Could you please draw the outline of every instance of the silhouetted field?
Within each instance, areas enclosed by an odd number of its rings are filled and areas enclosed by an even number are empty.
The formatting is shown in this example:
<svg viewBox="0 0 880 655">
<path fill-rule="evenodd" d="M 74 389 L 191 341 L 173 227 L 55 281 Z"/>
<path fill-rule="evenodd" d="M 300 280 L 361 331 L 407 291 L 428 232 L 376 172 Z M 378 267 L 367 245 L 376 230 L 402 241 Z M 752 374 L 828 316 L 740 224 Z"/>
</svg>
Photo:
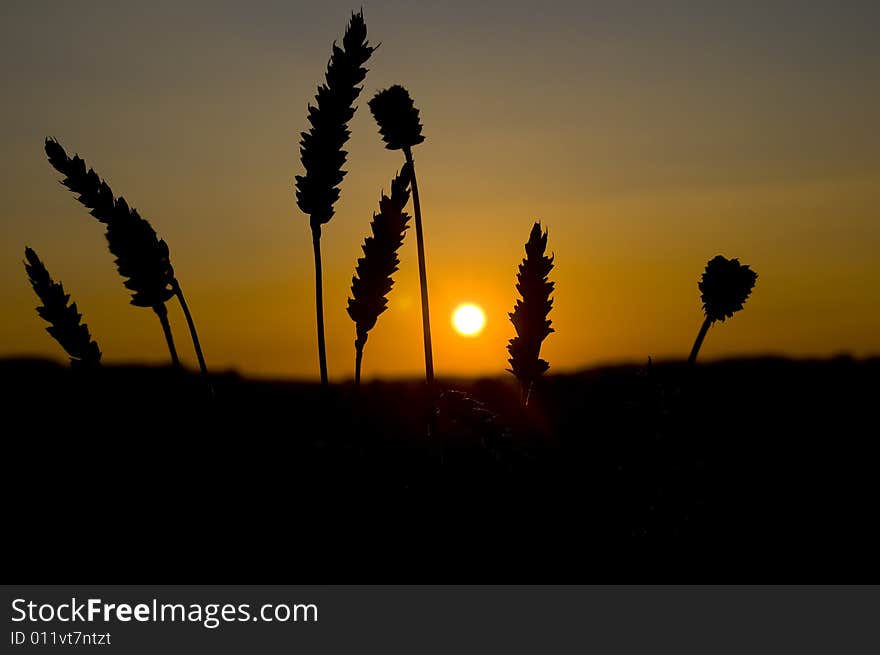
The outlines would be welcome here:
<svg viewBox="0 0 880 655">
<path fill-rule="evenodd" d="M 428 438 L 424 382 L 395 382 L 332 386 L 248 380 L 234 375 L 213 375 L 214 401 L 200 377 L 170 369 L 127 367 L 75 370 L 40 361 L 0 361 L 6 410 L 7 562 L 17 575 L 43 579 L 213 582 L 864 582 L 877 579 L 878 454 L 876 420 L 880 359 L 805 361 L 765 358 L 705 364 L 690 370 L 681 363 L 612 367 L 544 378 L 525 409 L 515 379 L 440 380 L 441 397 L 436 434 Z"/>
</svg>

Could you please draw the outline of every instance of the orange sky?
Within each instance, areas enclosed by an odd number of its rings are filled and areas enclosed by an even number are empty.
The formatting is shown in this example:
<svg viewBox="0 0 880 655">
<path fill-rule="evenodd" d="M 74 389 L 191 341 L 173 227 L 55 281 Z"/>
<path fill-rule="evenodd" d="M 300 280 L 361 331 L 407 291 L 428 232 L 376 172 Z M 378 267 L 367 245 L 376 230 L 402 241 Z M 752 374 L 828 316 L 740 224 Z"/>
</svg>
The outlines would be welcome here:
<svg viewBox="0 0 880 655">
<path fill-rule="evenodd" d="M 878 203 L 880 199 L 880 50 L 874 30 L 880 10 L 868 3 L 819 10 L 790 3 L 692 9 L 683 4 L 548 3 L 537 16 L 524 2 L 427 8 L 383 1 L 364 5 L 371 41 L 380 41 L 356 118 L 341 201 L 323 239 L 329 369 L 334 380 L 353 376 L 353 325 L 345 312 L 351 275 L 378 198 L 401 163 L 400 152 L 385 151 L 364 102 L 378 89 L 399 81 L 409 88 L 422 114 L 427 140 L 415 150 L 423 205 L 436 363 L 439 374 L 503 372 L 515 271 L 533 220 L 546 224 L 556 257 L 554 327 L 542 353 L 557 371 L 603 362 L 687 355 L 702 318 L 696 282 L 707 260 L 717 254 L 740 258 L 761 276 L 745 310 L 709 333 L 701 357 L 771 352 L 798 355 L 880 352 Z M 4 311 L 0 355 L 62 356 L 45 331 L 21 264 L 25 243 L 33 247 L 76 300 L 108 361 L 166 361 L 165 343 L 152 311 L 131 307 L 98 225 L 62 186 L 41 151 L 48 134 L 81 156 L 150 221 L 171 247 L 172 260 L 197 321 L 209 367 L 263 375 L 317 376 L 309 221 L 295 206 L 291 181 L 300 170 L 297 139 L 333 40 L 341 36 L 351 6 L 331 1 L 318 9 L 274 2 L 228 3 L 89 3 L 91 16 L 52 3 L 9 3 L 0 41 L 5 98 L 0 111 L 4 147 L 0 220 L 3 226 L 0 297 Z M 364 362 L 365 377 L 418 374 L 423 365 L 414 234 L 408 235 L 389 308 L 370 335 Z M 489 320 L 481 337 L 465 340 L 451 329 L 451 310 L 465 300 L 484 306 Z M 171 313 L 181 355 L 194 364 L 183 318 L 175 305 Z"/>
</svg>

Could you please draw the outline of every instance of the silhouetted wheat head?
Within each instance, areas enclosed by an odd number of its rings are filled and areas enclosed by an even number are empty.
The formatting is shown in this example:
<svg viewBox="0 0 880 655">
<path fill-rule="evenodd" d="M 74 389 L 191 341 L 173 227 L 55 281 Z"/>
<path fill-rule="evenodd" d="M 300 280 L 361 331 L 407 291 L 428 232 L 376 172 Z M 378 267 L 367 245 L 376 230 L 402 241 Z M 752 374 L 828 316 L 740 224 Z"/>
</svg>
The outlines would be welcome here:
<svg viewBox="0 0 880 655">
<path fill-rule="evenodd" d="M 89 367 L 98 366 L 102 355 L 97 343 L 91 338 L 87 324 L 81 322 L 82 315 L 78 312 L 76 303 L 68 304 L 70 297 L 65 291 L 61 283 L 53 281 L 48 271 L 35 252 L 26 246 L 24 265 L 32 287 L 43 304 L 36 308 L 39 315 L 51 325 L 46 330 L 62 347 L 70 357 L 71 367 Z"/>
<path fill-rule="evenodd" d="M 709 327 L 716 321 L 724 321 L 738 311 L 742 309 L 754 286 L 758 276 L 749 266 L 740 264 L 738 259 L 727 259 L 719 255 L 709 261 L 698 285 L 700 291 L 703 308 L 706 317 L 695 342 L 688 363 L 694 363 Z"/>
<path fill-rule="evenodd" d="M 301 159 L 306 175 L 296 176 L 296 195 L 299 208 L 309 216 L 312 229 L 320 233 L 320 226 L 328 222 L 334 214 L 333 206 L 340 193 L 338 186 L 346 173 L 342 169 L 348 153 L 342 149 L 351 134 L 346 126 L 355 113 L 354 103 L 362 89 L 359 85 L 364 81 L 367 71 L 364 66 L 374 50 L 367 42 L 367 31 L 362 11 L 352 15 L 344 36 L 341 49 L 334 43 L 325 78 L 326 82 L 318 87 L 314 105 L 308 105 L 308 119 L 311 125 L 310 131 L 301 133 Z"/>
<path fill-rule="evenodd" d="M 124 198 L 115 199 L 112 190 L 92 169 L 87 169 L 85 161 L 75 154 L 73 158 L 68 157 L 62 146 L 56 140 L 46 139 L 45 149 L 50 162 L 64 177 L 61 183 L 77 195 L 79 202 L 90 209 L 90 214 L 106 225 L 106 236 L 111 253 L 116 257 L 115 263 L 127 289 L 132 292 L 131 305 L 155 308 L 162 305 L 174 295 L 173 288 L 174 272 L 170 260 L 167 244 L 158 238 L 153 227 L 134 210 L 130 208 Z"/>
<path fill-rule="evenodd" d="M 420 280 L 426 377 L 429 387 L 433 387 L 434 381 L 433 357 L 423 229 L 417 180 L 411 147 L 423 142 L 422 129 L 419 119 L 419 114 L 407 90 L 399 85 L 394 85 L 377 93 L 368 103 L 388 149 L 403 151 L 406 163 L 411 167 L 411 184 L 415 219 L 417 251 Z"/>
<path fill-rule="evenodd" d="M 151 224 L 128 205 L 123 197 L 115 198 L 111 188 L 77 155 L 70 157 L 55 139 L 46 139 L 45 150 L 50 162 L 64 177 L 62 184 L 76 194 L 79 201 L 90 210 L 90 214 L 106 225 L 107 242 L 125 286 L 132 292 L 131 304 L 142 307 L 151 307 L 159 317 L 173 363 L 179 365 L 177 354 L 167 316 L 166 302 L 173 296 L 177 296 L 187 320 L 202 373 L 207 371 L 195 327 L 180 286 L 174 273 L 167 244 L 158 237 Z"/>
<path fill-rule="evenodd" d="M 737 259 L 728 260 L 719 255 L 709 261 L 698 285 L 701 292 L 701 298 L 706 316 L 713 321 L 723 321 L 742 309 L 754 286 L 758 276 L 748 265 L 741 265 Z"/>
<path fill-rule="evenodd" d="M 379 212 L 373 215 L 371 226 L 372 236 L 366 238 L 362 247 L 364 256 L 358 259 L 355 274 L 352 279 L 351 296 L 348 301 L 347 312 L 356 325 L 356 346 L 355 380 L 359 385 L 363 352 L 369 332 L 375 325 L 379 315 L 387 309 L 388 300 L 387 295 L 394 284 L 392 276 L 398 269 L 399 262 L 398 251 L 402 244 L 410 217 L 403 211 L 409 199 L 409 188 L 411 177 L 411 165 L 405 164 L 392 182 L 390 196 L 382 194 L 379 205 Z"/>
<path fill-rule="evenodd" d="M 422 134 L 422 126 L 419 120 L 419 110 L 415 108 L 414 103 L 407 90 L 399 85 L 393 85 L 387 89 L 377 92 L 369 103 L 370 109 L 379 127 L 380 132 L 386 144 L 386 148 L 391 150 L 406 149 L 423 142 L 425 138 Z"/>
<path fill-rule="evenodd" d="M 516 288 L 520 295 L 509 318 L 518 335 L 510 340 L 508 346 L 510 369 L 522 386 L 524 402 L 527 404 L 530 391 L 535 383 L 549 367 L 549 363 L 539 357 L 542 341 L 554 331 L 547 316 L 552 308 L 553 300 L 550 296 L 554 289 L 554 283 L 547 278 L 554 265 L 552 256 L 545 256 L 548 236 L 547 230 L 542 233 L 540 222 L 536 222 L 531 230 L 529 239 L 525 246 L 526 255 L 518 269 Z"/>
<path fill-rule="evenodd" d="M 334 214 L 334 205 L 340 194 L 339 186 L 346 172 L 342 169 L 348 155 L 343 147 L 351 135 L 347 126 L 355 112 L 354 103 L 361 91 L 367 70 L 364 66 L 374 50 L 367 42 L 367 30 L 362 11 L 352 15 L 344 35 L 341 48 L 334 42 L 325 77 L 325 83 L 318 87 L 314 105 L 308 105 L 309 131 L 301 133 L 300 152 L 305 174 L 296 176 L 296 195 L 298 208 L 310 217 L 316 273 L 316 311 L 320 372 L 323 385 L 328 383 L 324 335 L 322 277 L 320 248 L 321 226 L 329 222 Z"/>
</svg>

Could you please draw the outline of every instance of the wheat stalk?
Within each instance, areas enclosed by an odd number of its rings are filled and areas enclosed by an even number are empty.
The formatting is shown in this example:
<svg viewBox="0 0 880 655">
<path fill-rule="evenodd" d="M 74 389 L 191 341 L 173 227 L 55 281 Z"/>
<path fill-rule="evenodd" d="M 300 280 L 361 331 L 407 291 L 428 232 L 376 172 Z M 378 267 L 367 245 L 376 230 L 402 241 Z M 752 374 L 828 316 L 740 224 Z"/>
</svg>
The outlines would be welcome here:
<svg viewBox="0 0 880 655">
<path fill-rule="evenodd" d="M 54 281 L 34 250 L 26 246 L 24 264 L 31 286 L 43 304 L 35 309 L 39 315 L 51 325 L 45 329 L 62 347 L 70 357 L 71 366 L 85 368 L 98 366 L 102 355 L 97 343 L 91 337 L 87 324 L 81 322 L 82 315 L 78 311 L 76 303 L 68 304 L 70 297 L 65 291 L 61 283 Z"/>
<path fill-rule="evenodd" d="M 371 226 L 372 236 L 366 237 L 362 248 L 364 256 L 358 259 L 355 274 L 352 279 L 351 296 L 348 301 L 347 312 L 356 325 L 356 338 L 355 383 L 360 384 L 362 357 L 369 332 L 375 325 L 379 315 L 387 309 L 387 296 L 394 284 L 392 276 L 398 269 L 399 262 L 398 251 L 402 244 L 410 217 L 403 211 L 409 199 L 409 186 L 411 178 L 411 165 L 405 164 L 392 182 L 390 196 L 382 194 L 379 205 L 379 212 L 373 215 Z"/>
<path fill-rule="evenodd" d="M 510 372 L 519 380 L 523 390 L 523 402 L 527 405 L 533 385 L 549 367 L 549 363 L 539 357 L 542 343 L 547 336 L 554 331 L 547 316 L 552 308 L 553 300 L 550 296 L 554 289 L 554 283 L 547 278 L 554 265 L 552 256 L 545 256 L 548 236 L 547 230 L 542 232 L 540 222 L 536 222 L 531 230 L 529 239 L 525 246 L 526 255 L 518 269 L 516 288 L 520 295 L 509 318 L 518 336 L 510 339 L 507 349 L 509 353 Z"/>
<path fill-rule="evenodd" d="M 709 261 L 698 285 L 701 295 L 705 319 L 699 331 L 688 360 L 689 365 L 694 364 L 704 339 L 711 325 L 717 321 L 724 321 L 738 311 L 742 309 L 754 286 L 758 276 L 748 265 L 742 265 L 737 258 L 729 260 L 719 255 Z"/>
<path fill-rule="evenodd" d="M 424 240 L 419 193 L 412 151 L 412 147 L 421 143 L 425 140 L 419 118 L 419 111 L 415 106 L 407 90 L 399 85 L 394 85 L 377 93 L 368 103 L 387 148 L 391 150 L 402 150 L 407 164 L 411 167 L 411 183 L 415 220 L 422 312 L 426 378 L 429 387 L 433 388 L 434 373 Z"/>
<path fill-rule="evenodd" d="M 340 194 L 339 186 L 346 172 L 342 169 L 348 155 L 343 147 L 351 135 L 347 126 L 355 112 L 354 104 L 362 89 L 361 85 L 368 70 L 363 67 L 375 49 L 367 43 L 367 31 L 362 11 L 352 15 L 344 35 L 341 48 L 334 42 L 325 77 L 325 83 L 318 87 L 314 105 L 308 105 L 309 131 L 301 133 L 300 152 L 305 174 L 296 176 L 296 196 L 298 208 L 309 216 L 312 234 L 316 285 L 316 316 L 320 372 L 322 384 L 328 384 L 323 308 L 322 269 L 320 244 L 321 226 L 329 222 L 334 214 L 334 205 Z"/>
<path fill-rule="evenodd" d="M 91 215 L 106 225 L 106 236 L 111 253 L 116 257 L 115 261 L 119 273 L 125 279 L 124 286 L 132 292 L 131 304 L 143 307 L 151 307 L 159 319 L 173 364 L 179 367 L 179 361 L 168 321 L 166 303 L 173 295 L 171 284 L 173 269 L 170 262 L 167 244 L 158 238 L 151 225 L 134 210 L 129 208 L 124 198 L 115 199 L 111 188 L 77 155 L 70 159 L 60 143 L 53 139 L 46 139 L 45 150 L 51 165 L 64 176 L 62 184 L 78 196 L 79 202 L 88 208 Z"/>
<path fill-rule="evenodd" d="M 178 280 L 175 276 L 166 242 L 158 237 L 151 224 L 128 205 L 123 197 L 115 198 L 111 188 L 76 154 L 71 159 L 55 139 L 46 139 L 45 150 L 50 162 L 64 177 L 62 184 L 76 194 L 80 203 L 89 208 L 91 215 L 106 225 L 106 236 L 111 253 L 115 256 L 118 271 L 125 280 L 124 284 L 132 293 L 131 305 L 151 307 L 159 318 L 174 366 L 180 366 L 167 315 L 166 302 L 173 296 L 177 297 L 186 318 L 202 374 L 207 376 L 207 369 L 195 325 Z"/>
</svg>

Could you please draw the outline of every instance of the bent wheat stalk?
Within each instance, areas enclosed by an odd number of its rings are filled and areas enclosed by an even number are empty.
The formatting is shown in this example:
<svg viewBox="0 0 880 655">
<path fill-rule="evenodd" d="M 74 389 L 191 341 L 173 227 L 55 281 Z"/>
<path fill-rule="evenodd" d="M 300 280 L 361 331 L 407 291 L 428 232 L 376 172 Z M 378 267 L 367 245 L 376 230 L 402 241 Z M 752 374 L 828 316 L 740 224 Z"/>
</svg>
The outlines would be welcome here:
<svg viewBox="0 0 880 655">
<path fill-rule="evenodd" d="M 177 298 L 185 317 L 194 347 L 202 376 L 207 376 L 208 372 L 205 360 L 202 351 L 196 327 L 183 293 L 182 289 L 176 277 L 172 281 L 172 290 Z"/>
<path fill-rule="evenodd" d="M 173 275 L 167 244 L 158 238 L 151 225 L 134 210 L 130 209 L 123 197 L 116 199 L 108 184 L 101 180 L 93 169 L 87 169 L 85 161 L 75 154 L 71 159 L 60 144 L 53 139 L 46 139 L 45 150 L 50 163 L 65 177 L 61 183 L 78 196 L 79 202 L 90 209 L 89 213 L 106 226 L 106 237 L 110 251 L 116 257 L 115 261 L 119 273 L 125 280 L 124 284 L 132 293 L 131 305 L 145 307 L 151 307 L 159 319 L 174 367 L 179 365 L 179 361 L 168 321 L 166 303 L 172 296 L 171 282 Z"/>
<path fill-rule="evenodd" d="M 118 271 L 125 280 L 124 284 L 132 293 L 131 305 L 152 308 L 159 319 L 173 364 L 179 367 L 179 362 L 165 304 L 173 295 L 177 297 L 187 321 L 202 374 L 206 377 L 208 373 L 195 325 L 170 261 L 169 249 L 165 241 L 159 238 L 150 223 L 129 206 L 123 197 L 116 198 L 108 184 L 77 155 L 69 157 L 62 146 L 55 139 L 46 139 L 45 148 L 49 161 L 64 177 L 62 184 L 78 196 L 78 201 L 90 210 L 90 214 L 105 225 L 109 249 L 114 256 Z"/>
<path fill-rule="evenodd" d="M 540 222 L 536 222 L 532 228 L 529 239 L 525 246 L 526 255 L 518 269 L 516 288 L 520 295 L 509 318 L 515 329 L 517 336 L 509 340 L 507 348 L 509 355 L 510 371 L 519 381 L 522 388 L 522 402 L 527 406 L 534 383 L 549 369 L 549 363 L 539 357 L 542 343 L 554 330 L 551 326 L 552 321 L 547 318 L 554 302 L 550 296 L 554 289 L 554 283 L 547 278 L 553 267 L 553 256 L 545 256 L 548 236 L 547 231 L 542 232 Z"/>
<path fill-rule="evenodd" d="M 81 322 L 82 315 L 78 311 L 76 303 L 68 304 L 70 297 L 64 290 L 61 282 L 55 282 L 34 250 L 26 246 L 24 264 L 31 286 L 43 304 L 35 309 L 39 315 L 51 325 L 46 330 L 62 347 L 70 357 L 71 366 L 75 368 L 99 367 L 102 354 L 97 344 L 91 337 L 87 324 Z"/>
<path fill-rule="evenodd" d="M 322 385 L 328 385 L 327 363 L 324 326 L 322 270 L 320 241 L 322 232 L 321 226 L 329 222 L 334 214 L 334 205 L 340 194 L 339 186 L 346 172 L 342 169 L 348 154 L 343 148 L 350 135 L 347 125 L 356 111 L 354 104 L 362 89 L 361 85 L 368 71 L 363 66 L 376 48 L 368 46 L 366 27 L 362 11 L 352 15 L 344 35 L 341 49 L 334 43 L 325 78 L 325 83 L 318 87 L 314 105 L 308 105 L 309 131 L 301 133 L 300 152 L 305 174 L 296 176 L 296 195 L 298 208 L 309 216 L 312 235 L 315 276 L 316 316 L 319 366 Z"/>
<path fill-rule="evenodd" d="M 358 260 L 351 288 L 352 297 L 348 301 L 347 312 L 356 325 L 356 335 L 355 384 L 360 384 L 363 353 L 369 332 L 375 325 L 379 315 L 387 309 L 388 301 L 387 296 L 394 284 L 392 276 L 398 269 L 399 262 L 398 251 L 402 244 L 410 217 L 403 211 L 409 199 L 410 194 L 408 189 L 411 178 L 411 166 L 405 163 L 400 172 L 391 183 L 391 196 L 382 194 L 379 205 L 379 213 L 374 214 L 371 224 L 372 236 L 366 237 L 362 248 L 364 255 Z"/>
</svg>

